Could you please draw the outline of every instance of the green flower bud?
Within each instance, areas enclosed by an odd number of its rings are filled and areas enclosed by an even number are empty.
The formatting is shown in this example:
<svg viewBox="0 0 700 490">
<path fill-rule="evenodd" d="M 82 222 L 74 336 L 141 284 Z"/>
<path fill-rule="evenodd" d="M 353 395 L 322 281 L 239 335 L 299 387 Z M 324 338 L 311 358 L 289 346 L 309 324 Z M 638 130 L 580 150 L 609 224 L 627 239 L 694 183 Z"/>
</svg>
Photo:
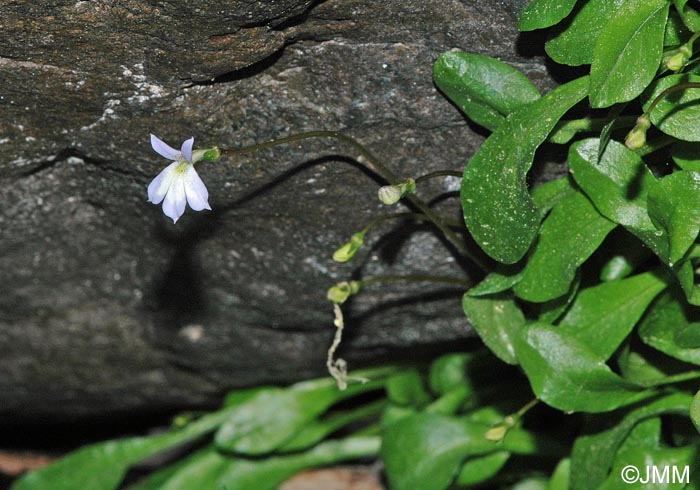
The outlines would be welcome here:
<svg viewBox="0 0 700 490">
<path fill-rule="evenodd" d="M 327 299 L 333 303 L 338 304 L 344 303 L 350 296 L 359 292 L 361 285 L 359 281 L 343 281 L 330 288 L 327 293 Z"/>
<path fill-rule="evenodd" d="M 378 191 L 378 197 L 381 202 L 386 205 L 392 205 L 396 203 L 401 199 L 402 195 L 402 191 L 398 185 L 389 185 L 381 187 Z"/>
<path fill-rule="evenodd" d="M 507 433 L 509 429 L 505 424 L 501 424 L 491 428 L 486 432 L 484 437 L 488 440 L 495 442 L 499 442 L 503 440 Z"/>
<path fill-rule="evenodd" d="M 664 62 L 667 68 L 672 71 L 676 72 L 683 68 L 686 64 L 692 55 L 692 51 L 691 47 L 686 44 L 677 49 L 670 52 L 664 58 Z"/>
<path fill-rule="evenodd" d="M 209 161 L 211 162 L 220 160 L 221 153 L 218 147 L 212 147 L 214 148 L 202 149 L 197 149 L 192 152 L 192 162 L 195 163 L 199 161 Z"/>
<path fill-rule="evenodd" d="M 646 132 L 651 126 L 651 121 L 647 115 L 642 115 L 637 119 L 636 124 L 628 134 L 625 139 L 625 145 L 631 150 L 635 150 L 643 147 L 646 142 Z"/>
<path fill-rule="evenodd" d="M 337 249 L 333 255 L 333 260 L 342 263 L 347 262 L 352 259 L 355 254 L 360 248 L 363 245 L 364 241 L 365 234 L 361 232 L 353 234 L 349 242 L 346 243 L 338 249 Z"/>
<path fill-rule="evenodd" d="M 384 186 L 379 189 L 378 194 L 379 200 L 386 205 L 392 205 L 396 203 L 405 196 L 416 191 L 416 184 L 414 178 L 409 178 L 404 181 L 394 185 Z"/>
</svg>

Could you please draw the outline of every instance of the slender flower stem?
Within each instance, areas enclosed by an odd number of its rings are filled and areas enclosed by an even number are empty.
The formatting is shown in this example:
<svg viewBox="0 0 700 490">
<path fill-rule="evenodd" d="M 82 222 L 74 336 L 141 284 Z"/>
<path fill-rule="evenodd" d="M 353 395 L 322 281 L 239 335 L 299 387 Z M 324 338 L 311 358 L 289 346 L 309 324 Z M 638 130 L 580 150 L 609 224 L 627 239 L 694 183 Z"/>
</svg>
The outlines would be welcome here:
<svg viewBox="0 0 700 490">
<path fill-rule="evenodd" d="M 433 275 L 411 274 L 413 275 L 386 275 L 374 277 L 360 281 L 363 287 L 374 284 L 392 282 L 427 282 L 453 284 L 463 286 L 468 288 L 472 285 L 470 281 L 454 277 Z"/>
<path fill-rule="evenodd" d="M 420 176 L 415 179 L 415 183 L 417 184 L 423 181 L 429 180 L 434 178 L 446 176 L 458 177 L 462 178 L 463 174 L 462 172 L 449 170 L 439 170 L 441 171 L 436 171 Z"/>
<path fill-rule="evenodd" d="M 648 116 L 652 113 L 655 108 L 664 98 L 673 93 L 684 90 L 689 89 L 700 88 L 700 82 L 685 82 L 673 86 L 668 88 L 660 93 L 654 100 L 647 110 L 645 111 L 644 115 Z"/>
<path fill-rule="evenodd" d="M 281 145 L 313 138 L 333 138 L 354 148 L 362 158 L 358 158 L 358 162 L 377 172 L 393 186 L 401 182 L 391 170 L 362 145 L 352 138 L 336 131 L 310 131 L 238 149 L 221 149 L 222 154 L 231 156 L 251 153 Z M 466 256 L 483 271 L 487 270 L 486 264 L 476 256 L 470 252 L 465 243 L 457 234 L 448 227 L 440 216 L 436 213 L 422 200 L 412 194 L 405 197 L 433 223 L 458 250 Z"/>
</svg>

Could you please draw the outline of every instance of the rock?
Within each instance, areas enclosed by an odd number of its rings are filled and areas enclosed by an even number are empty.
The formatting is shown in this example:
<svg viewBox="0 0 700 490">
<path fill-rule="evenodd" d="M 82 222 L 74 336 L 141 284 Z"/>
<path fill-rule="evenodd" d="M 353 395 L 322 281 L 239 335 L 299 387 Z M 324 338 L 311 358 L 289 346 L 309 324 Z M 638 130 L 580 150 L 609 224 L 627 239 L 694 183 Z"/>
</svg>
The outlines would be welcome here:
<svg viewBox="0 0 700 490">
<path fill-rule="evenodd" d="M 196 146 L 236 148 L 308 130 L 340 130 L 366 145 L 401 176 L 415 176 L 437 169 L 461 170 L 484 138 L 436 91 L 431 79 L 432 63 L 441 52 L 456 47 L 500 57 L 523 70 L 541 89 L 553 86 L 540 58 L 517 54 L 515 20 L 524 1 L 432 0 L 225 1 L 195 0 L 101 2 L 36 0 L 0 4 L 0 151 L 1 190 L 0 239 L 0 329 L 2 417 L 66 417 L 215 405 L 227 389 L 261 383 L 281 383 L 324 374 L 326 350 L 333 335 L 332 310 L 324 295 L 329 286 L 346 278 L 421 272 L 462 277 L 479 277 L 454 255 L 428 225 L 384 223 L 350 264 L 336 264 L 329 258 L 335 249 L 376 216 L 393 212 L 376 199 L 378 179 L 351 162 L 357 152 L 333 140 L 311 140 L 197 166 L 209 189 L 212 212 L 188 212 L 175 226 L 145 198 L 147 184 L 168 162 L 150 150 L 149 132 L 176 146 L 192 135 Z M 422 283 L 370 287 L 344 307 L 348 327 L 341 353 L 354 367 L 457 346 L 473 334 L 460 309 L 460 289 Z M 457 178 L 442 178 L 420 188 L 426 198 L 458 189 Z M 451 196 L 437 208 L 459 218 L 458 200 Z"/>
</svg>

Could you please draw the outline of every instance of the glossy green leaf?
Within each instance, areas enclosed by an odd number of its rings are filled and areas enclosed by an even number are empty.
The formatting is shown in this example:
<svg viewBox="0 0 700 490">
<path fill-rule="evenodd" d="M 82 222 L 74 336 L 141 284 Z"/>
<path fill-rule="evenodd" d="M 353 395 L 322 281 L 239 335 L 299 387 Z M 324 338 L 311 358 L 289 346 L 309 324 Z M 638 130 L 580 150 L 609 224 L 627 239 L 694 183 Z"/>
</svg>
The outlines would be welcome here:
<svg viewBox="0 0 700 490">
<path fill-rule="evenodd" d="M 690 418 L 695 427 L 698 432 L 700 432 L 700 390 L 698 390 L 692 399 L 690 404 L 689 411 Z"/>
<path fill-rule="evenodd" d="M 286 389 L 272 388 L 259 391 L 238 406 L 216 433 L 215 440 L 216 446 L 221 450 L 250 455 L 257 455 L 267 453 L 280 447 L 293 438 L 296 433 L 323 413 L 332 405 L 345 398 L 382 386 L 381 380 L 363 384 L 352 384 L 344 391 L 339 391 L 333 378 L 325 378 L 298 383 Z"/>
<path fill-rule="evenodd" d="M 520 428 L 512 428 L 501 442 L 489 441 L 485 436 L 490 426 L 466 419 L 424 412 L 402 418 L 387 427 L 382 442 L 381 455 L 392 490 L 442 490 L 448 487 L 457 475 L 463 461 L 468 457 L 485 455 L 498 451 L 512 452 L 518 454 L 536 454 L 548 444 Z"/>
<path fill-rule="evenodd" d="M 129 468 L 139 461 L 201 436 L 213 430 L 229 416 L 231 409 L 226 409 L 206 416 L 178 430 L 151 437 L 138 437 L 109 441 L 85 447 L 76 451 L 48 466 L 29 473 L 14 484 L 13 490 L 73 490 L 77 489 L 104 490 L 113 490 L 117 488 Z"/>
<path fill-rule="evenodd" d="M 700 13 L 694 8 L 685 4 L 688 2 L 684 0 L 675 0 L 674 3 L 675 3 L 680 16 L 683 22 L 686 26 L 691 32 L 697 32 L 700 28 Z"/>
<path fill-rule="evenodd" d="M 457 474 L 463 460 L 470 454 L 483 454 L 496 449 L 496 444 L 483 437 L 488 427 L 474 424 L 468 424 L 458 419 L 430 413 L 420 413 L 400 420 L 387 428 L 382 441 L 381 456 L 385 466 L 388 479 L 393 490 L 442 490 L 448 487 Z"/>
<path fill-rule="evenodd" d="M 627 232 L 622 230 L 618 230 L 617 234 L 610 237 L 609 246 L 606 250 L 609 258 L 604 264 L 600 273 L 600 280 L 605 282 L 622 279 L 628 276 L 650 258 L 652 255 L 648 248 L 635 237 Z"/>
<path fill-rule="evenodd" d="M 598 211 L 584 195 L 577 192 L 559 202 L 542 224 L 538 240 L 524 270 L 522 278 L 514 287 L 514 291 L 517 296 L 528 301 L 540 303 L 549 301 L 564 295 L 568 292 L 578 269 L 598 248 L 608 234 L 615 228 L 616 224 L 601 215 Z"/>
<path fill-rule="evenodd" d="M 220 488 L 216 486 L 219 477 L 232 465 L 235 464 L 233 459 L 225 456 L 214 450 L 210 450 L 180 468 L 157 489 L 160 490 L 181 490 L 204 489 L 213 489 Z"/>
<path fill-rule="evenodd" d="M 514 338 L 518 336 L 525 323 L 523 314 L 513 299 L 509 294 L 503 294 L 485 297 L 471 297 L 468 293 L 463 296 L 463 308 L 468 319 L 483 341 L 496 356 L 508 364 L 518 364 L 513 345 Z"/>
<path fill-rule="evenodd" d="M 641 407 L 631 411 L 621 419 L 619 423 L 608 429 L 594 434 L 580 436 L 575 442 L 572 454 L 571 477 L 571 490 L 596 490 L 606 479 L 613 463 L 615 454 L 636 425 L 647 419 L 668 413 L 684 415 L 688 413 L 688 408 L 691 399 L 690 395 L 683 393 L 675 393 L 652 401 Z"/>
<path fill-rule="evenodd" d="M 685 255 L 695 241 L 700 231 L 700 172 L 679 171 L 659 179 L 648 195 L 648 213 L 653 222 L 660 228 L 664 230 L 669 243 L 669 265 L 673 265 Z"/>
<path fill-rule="evenodd" d="M 627 102 L 638 96 L 652 81 L 658 69 L 662 54 L 665 28 L 669 7 L 669 0 L 628 0 L 622 4 L 602 29 L 596 43 L 590 78 L 590 102 L 593 107 L 607 107 L 619 102 Z"/>
<path fill-rule="evenodd" d="M 504 122 L 506 116 L 518 108 L 540 98 L 540 92 L 521 72 L 507 64 L 496 59 L 483 55 L 458 51 L 449 51 L 442 54 L 435 63 L 433 71 L 434 80 L 439 89 L 471 119 L 478 124 L 493 131 Z"/>
<path fill-rule="evenodd" d="M 569 490 L 570 470 L 571 462 L 569 458 L 567 458 L 560 461 L 556 467 L 549 481 L 548 490 Z"/>
<path fill-rule="evenodd" d="M 684 337 L 691 335 L 685 332 L 689 330 L 696 331 L 700 328 L 700 311 L 685 304 L 674 295 L 665 293 L 651 308 L 640 324 L 639 329 L 639 336 L 646 344 L 670 356 L 700 366 L 700 346 L 683 346 Z"/>
<path fill-rule="evenodd" d="M 656 387 L 700 379 L 700 370 L 688 370 L 687 365 L 669 358 L 656 351 L 650 350 L 644 350 L 644 354 L 626 347 L 621 353 L 617 360 L 618 367 L 623 378 L 635 384 L 645 387 Z"/>
<path fill-rule="evenodd" d="M 681 169 L 689 171 L 700 171 L 700 143 L 680 141 L 671 146 L 671 155 L 674 161 Z"/>
<path fill-rule="evenodd" d="M 513 287 L 522 278 L 523 270 L 521 266 L 517 265 L 501 265 L 484 278 L 480 283 L 473 287 L 468 292 L 469 296 L 475 297 L 495 294 L 507 291 Z"/>
<path fill-rule="evenodd" d="M 570 170 L 576 182 L 604 217 L 622 225 L 645 243 L 666 262 L 668 258 L 668 242 L 663 231 L 658 229 L 650 219 L 647 209 L 647 196 L 650 189 L 655 186 L 656 180 L 639 156 L 617 141 L 610 141 L 599 161 L 598 158 L 598 139 L 588 139 L 572 144 L 569 153 L 569 162 Z"/>
<path fill-rule="evenodd" d="M 515 263 L 525 255 L 537 233 L 542 213 L 534 204 L 527 190 L 526 176 L 533 162 L 534 154 L 561 117 L 574 105 L 586 96 L 588 81 L 587 76 L 563 85 L 536 101 L 514 112 L 485 142 L 467 166 L 462 183 L 461 198 L 465 221 L 473 237 L 483 250 L 493 258 L 503 263 Z"/>
<path fill-rule="evenodd" d="M 375 402 L 341 411 L 337 411 L 325 416 L 306 425 L 290 439 L 277 449 L 278 453 L 293 452 L 305 450 L 317 444 L 332 434 L 349 425 L 357 423 L 369 418 L 378 418 L 387 406 L 386 400 L 380 399 Z"/>
<path fill-rule="evenodd" d="M 570 14 L 576 4 L 576 0 L 532 0 L 522 11 L 519 19 L 518 26 L 519 30 L 524 31 L 529 31 L 549 27 L 559 23 L 563 19 Z"/>
<path fill-rule="evenodd" d="M 468 459 L 463 465 L 456 479 L 457 486 L 470 486 L 485 482 L 496 475 L 505 464 L 510 457 L 510 453 L 506 451 L 498 451 L 487 455 Z"/>
<path fill-rule="evenodd" d="M 570 288 L 567 294 L 556 299 L 538 305 L 537 320 L 540 323 L 554 324 L 569 307 L 577 295 L 580 286 L 581 278 L 580 270 L 576 275 Z"/>
<path fill-rule="evenodd" d="M 664 46 L 678 46 L 686 42 L 690 38 L 691 33 L 683 22 L 682 18 L 678 15 L 676 11 L 672 10 L 669 14 L 669 16 L 665 31 L 664 40 Z"/>
<path fill-rule="evenodd" d="M 576 189 L 573 179 L 569 176 L 565 176 L 560 178 L 545 182 L 532 189 L 531 196 L 534 203 L 539 209 L 544 214 L 548 212 L 558 203 L 567 197 L 575 193 Z"/>
<path fill-rule="evenodd" d="M 640 400 L 650 395 L 636 386 L 623 380 L 601 361 L 599 355 L 582 342 L 561 331 L 558 327 L 542 324 L 532 324 L 515 344 L 516 356 L 524 370 L 537 397 L 551 406 L 565 411 L 606 412 Z"/>
<path fill-rule="evenodd" d="M 605 361 L 611 356 L 629 334 L 655 297 L 666 288 L 666 282 L 653 273 L 647 272 L 626 279 L 608 282 L 582 290 L 560 323 L 560 334 L 576 339 L 589 348 L 600 361 Z"/>
<path fill-rule="evenodd" d="M 468 364 L 472 356 L 471 354 L 459 353 L 444 354 L 438 358 L 431 364 L 429 376 L 429 384 L 432 391 L 438 394 L 443 395 L 460 386 L 470 386 L 471 384 L 466 372 Z"/>
<path fill-rule="evenodd" d="M 700 141 L 700 89 L 694 88 L 690 88 L 668 95 L 661 100 L 650 114 L 651 122 L 663 132 L 678 139 L 693 142 Z M 673 86 L 686 82 L 699 83 L 700 75 L 684 74 L 668 75 L 658 80 L 650 87 L 650 91 L 644 98 L 643 109 L 647 111 L 655 99 L 665 90 Z"/>
<path fill-rule="evenodd" d="M 379 449 L 380 443 L 379 437 L 363 437 L 355 436 L 340 440 L 333 440 L 322 443 L 305 452 L 279 456 L 270 456 L 260 459 L 236 459 L 223 471 L 214 488 L 218 490 L 276 490 L 279 485 L 294 475 L 304 470 L 361 458 L 375 457 Z"/>
<path fill-rule="evenodd" d="M 213 446 L 207 446 L 181 459 L 174 461 L 167 465 L 150 474 L 145 478 L 131 485 L 127 486 L 125 490 L 161 490 L 161 487 L 175 475 L 180 470 L 206 457 L 209 453 L 213 451 Z"/>
<path fill-rule="evenodd" d="M 388 379 L 386 386 L 387 395 L 390 402 L 399 405 L 414 406 L 418 408 L 423 407 L 430 402 L 432 398 L 426 390 L 423 379 L 417 369 L 413 368 L 395 374 Z"/>
<path fill-rule="evenodd" d="M 556 62 L 568 65 L 576 66 L 593 63 L 595 47 L 599 35 L 604 26 L 609 22 L 611 17 L 621 6 L 626 0 L 588 0 L 576 14 L 568 25 L 564 25 L 545 45 L 545 51 Z"/>
</svg>

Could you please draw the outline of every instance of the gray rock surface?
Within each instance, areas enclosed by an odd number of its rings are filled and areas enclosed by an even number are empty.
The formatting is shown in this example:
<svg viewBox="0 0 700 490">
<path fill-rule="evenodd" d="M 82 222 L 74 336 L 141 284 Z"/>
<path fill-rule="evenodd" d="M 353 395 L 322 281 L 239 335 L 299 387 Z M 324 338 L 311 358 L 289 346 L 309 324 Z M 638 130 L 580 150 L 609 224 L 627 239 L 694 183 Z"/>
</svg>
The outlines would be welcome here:
<svg viewBox="0 0 700 490">
<path fill-rule="evenodd" d="M 313 129 L 341 130 L 364 143 L 400 175 L 417 175 L 436 169 L 462 169 L 483 139 L 432 86 L 431 65 L 440 53 L 453 47 L 497 56 L 521 68 L 541 89 L 553 85 L 539 58 L 517 55 L 515 21 L 524 1 L 468 0 L 271 0 L 267 2 L 219 0 L 33 1 L 11 0 L 0 3 L 0 257 L 0 416 L 74 416 L 216 404 L 225 389 L 259 383 L 281 383 L 324 373 L 326 349 L 333 334 L 331 308 L 324 295 L 329 285 L 353 276 L 418 272 L 463 276 L 466 272 L 429 226 L 385 224 L 351 263 L 339 266 L 330 259 L 333 250 L 378 214 L 392 212 L 375 199 L 378 182 L 346 160 L 354 151 L 330 140 L 308 141 L 197 167 L 208 187 L 213 212 L 188 212 L 175 226 L 146 199 L 146 185 L 168 162 L 151 151 L 147 134 L 152 132 L 175 146 L 194 135 L 196 146 L 238 147 Z M 349 332 L 341 353 L 356 367 L 372 361 L 414 356 L 414 350 L 471 338 L 470 326 L 461 311 L 459 290 L 422 284 L 370 288 L 345 308 Z M 426 197 L 458 189 L 457 178 L 443 178 L 420 189 Z M 442 212 L 460 214 L 455 197 L 443 200 Z"/>
</svg>

